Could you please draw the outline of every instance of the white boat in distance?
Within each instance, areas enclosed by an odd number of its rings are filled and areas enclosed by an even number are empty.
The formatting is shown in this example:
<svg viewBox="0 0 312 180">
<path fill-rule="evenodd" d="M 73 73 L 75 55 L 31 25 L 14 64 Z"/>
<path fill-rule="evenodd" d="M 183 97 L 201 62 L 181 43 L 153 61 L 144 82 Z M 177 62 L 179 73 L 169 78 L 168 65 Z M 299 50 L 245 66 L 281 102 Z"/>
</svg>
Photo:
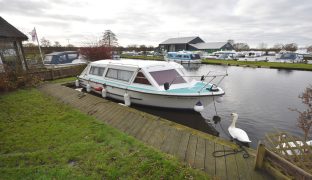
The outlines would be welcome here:
<svg viewBox="0 0 312 180">
<path fill-rule="evenodd" d="M 84 87 L 88 92 L 92 91 L 101 94 L 104 98 L 109 97 L 117 100 L 124 101 L 126 105 L 130 105 L 132 103 L 158 107 L 184 109 L 193 109 L 195 104 L 199 102 L 203 105 L 206 106 L 213 101 L 215 97 L 220 97 L 226 93 L 218 86 L 204 81 L 211 78 L 210 82 L 218 76 L 215 76 L 203 76 L 197 76 L 202 79 L 199 81 L 191 78 L 195 76 L 187 76 L 182 65 L 174 62 L 151 61 L 143 60 L 101 60 L 99 61 L 91 62 L 77 78 L 76 82 L 76 86 Z M 222 79 L 227 75 L 219 75 Z"/>
<path fill-rule="evenodd" d="M 177 52 L 170 52 L 166 53 L 164 57 L 165 61 L 173 61 L 181 64 L 188 63 L 201 63 L 202 61 L 200 55 L 198 53 L 189 51 L 179 51 Z"/>
</svg>

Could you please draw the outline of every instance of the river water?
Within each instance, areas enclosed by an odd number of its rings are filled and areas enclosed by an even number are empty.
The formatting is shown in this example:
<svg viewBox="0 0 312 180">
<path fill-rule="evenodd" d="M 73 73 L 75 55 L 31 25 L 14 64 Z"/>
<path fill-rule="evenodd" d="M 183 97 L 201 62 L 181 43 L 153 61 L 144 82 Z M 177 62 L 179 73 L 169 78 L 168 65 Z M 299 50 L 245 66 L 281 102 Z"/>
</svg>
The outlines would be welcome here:
<svg viewBox="0 0 312 180">
<path fill-rule="evenodd" d="M 216 104 L 217 113 L 221 118 L 221 123 L 216 125 L 207 123 L 216 113 L 213 104 L 209 105 L 201 114 L 193 111 L 170 110 L 139 106 L 133 106 L 136 108 L 147 112 L 153 114 L 207 133 L 215 134 L 216 132 L 211 130 L 211 125 L 219 132 L 219 136 L 224 138 L 229 139 L 227 130 L 232 120 L 230 114 L 235 111 L 239 116 L 236 126 L 246 131 L 252 142 L 250 146 L 255 148 L 259 140 L 263 139 L 266 132 L 274 132 L 275 129 L 284 130 L 298 136 L 302 136 L 302 131 L 296 126 L 298 114 L 288 109 L 293 108 L 304 109 L 303 105 L 298 97 L 305 89 L 307 86 L 312 85 L 312 72 L 304 71 L 278 70 L 274 69 L 256 68 L 229 66 L 205 65 L 192 65 L 192 67 L 184 65 L 188 73 L 192 75 L 203 75 L 210 71 L 226 72 L 230 75 L 224 79 L 219 86 L 224 89 L 226 93 L 223 97 L 223 101 Z M 223 127 L 224 131 L 220 128 Z"/>
</svg>

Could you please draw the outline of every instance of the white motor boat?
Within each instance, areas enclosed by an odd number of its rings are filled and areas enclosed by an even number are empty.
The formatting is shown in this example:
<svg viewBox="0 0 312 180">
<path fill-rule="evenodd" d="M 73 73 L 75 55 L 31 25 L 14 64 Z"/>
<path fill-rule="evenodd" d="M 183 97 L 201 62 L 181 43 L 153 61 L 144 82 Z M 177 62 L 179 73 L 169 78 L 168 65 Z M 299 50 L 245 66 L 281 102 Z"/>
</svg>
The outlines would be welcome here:
<svg viewBox="0 0 312 180">
<path fill-rule="evenodd" d="M 88 92 L 92 91 L 101 94 L 104 98 L 107 97 L 122 101 L 124 101 L 126 105 L 130 105 L 131 103 L 143 105 L 167 108 L 188 109 L 193 109 L 195 104 L 199 102 L 203 105 L 206 106 L 216 98 L 226 94 L 221 88 L 214 84 L 206 82 L 204 81 L 210 79 L 210 82 L 217 77 L 223 78 L 227 75 L 201 76 L 197 76 L 201 81 L 193 79 L 195 76 L 187 76 L 182 65 L 173 62 L 138 60 L 101 60 L 99 61 L 91 62 L 77 78 L 76 82 L 76 86 L 84 87 Z"/>
<path fill-rule="evenodd" d="M 186 64 L 195 63 L 201 63 L 202 61 L 200 55 L 198 53 L 187 51 L 181 51 L 177 52 L 168 52 L 164 57 L 165 60 L 168 61 L 172 61 L 182 64 L 188 63 Z"/>
</svg>

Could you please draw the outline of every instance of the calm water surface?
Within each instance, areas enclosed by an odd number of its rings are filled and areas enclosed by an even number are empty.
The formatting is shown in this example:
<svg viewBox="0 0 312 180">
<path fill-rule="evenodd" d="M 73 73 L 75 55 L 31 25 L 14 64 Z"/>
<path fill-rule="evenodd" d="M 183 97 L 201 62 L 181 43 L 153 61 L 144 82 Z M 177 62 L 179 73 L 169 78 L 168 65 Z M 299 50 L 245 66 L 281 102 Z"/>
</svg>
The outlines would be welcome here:
<svg viewBox="0 0 312 180">
<path fill-rule="evenodd" d="M 221 125 L 225 131 L 224 133 L 219 125 L 208 125 L 206 119 L 211 119 L 215 114 L 214 105 L 207 106 L 204 112 L 200 113 L 188 111 L 160 109 L 148 107 L 135 106 L 135 108 L 157 115 L 187 126 L 212 134 L 217 133 L 210 128 L 213 126 L 220 133 L 219 136 L 228 139 L 227 133 L 227 129 L 231 122 L 231 118 L 230 113 L 237 112 L 239 116 L 236 126 L 246 131 L 252 141 L 251 147 L 256 147 L 258 141 L 264 138 L 265 133 L 274 131 L 275 128 L 287 131 L 296 135 L 302 135 L 301 130 L 296 126 L 298 114 L 289 110 L 289 108 L 296 108 L 300 109 L 305 108 L 298 97 L 310 83 L 312 86 L 312 72 L 302 71 L 277 70 L 273 69 L 253 68 L 249 68 L 229 66 L 201 65 L 191 67 L 185 65 L 187 72 L 193 75 L 200 75 L 207 74 L 208 71 L 228 72 L 229 76 L 224 79 L 220 85 L 224 89 L 226 93 L 223 97 L 223 103 L 216 103 L 217 112 L 221 119 Z"/>
</svg>

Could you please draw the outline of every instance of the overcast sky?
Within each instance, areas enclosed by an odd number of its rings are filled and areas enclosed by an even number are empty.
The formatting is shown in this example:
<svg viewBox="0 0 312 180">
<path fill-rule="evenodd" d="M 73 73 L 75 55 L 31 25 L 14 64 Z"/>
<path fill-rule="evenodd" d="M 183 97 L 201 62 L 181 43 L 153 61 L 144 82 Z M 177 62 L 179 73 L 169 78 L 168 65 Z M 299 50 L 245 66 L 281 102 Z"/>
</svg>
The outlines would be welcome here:
<svg viewBox="0 0 312 180">
<path fill-rule="evenodd" d="M 79 45 L 94 41 L 101 36 L 102 32 L 108 29 L 112 30 L 117 36 L 120 45 L 125 46 L 132 44 L 141 44 L 157 46 L 161 42 L 169 38 L 175 37 L 192 36 L 200 36 L 205 42 L 225 41 L 229 39 L 233 39 L 237 42 L 245 42 L 254 47 L 261 43 L 266 43 L 270 46 L 276 43 L 288 43 L 295 42 L 301 46 L 312 45 L 312 0 L 109 0 L 82 0 L 78 1 L 72 0 L 0 0 L 0 15 L 9 22 L 23 32 L 27 33 L 36 27 L 39 38 L 44 37 L 52 42 L 59 41 L 62 45 L 66 45 L 68 41 L 72 44 Z"/>
</svg>

